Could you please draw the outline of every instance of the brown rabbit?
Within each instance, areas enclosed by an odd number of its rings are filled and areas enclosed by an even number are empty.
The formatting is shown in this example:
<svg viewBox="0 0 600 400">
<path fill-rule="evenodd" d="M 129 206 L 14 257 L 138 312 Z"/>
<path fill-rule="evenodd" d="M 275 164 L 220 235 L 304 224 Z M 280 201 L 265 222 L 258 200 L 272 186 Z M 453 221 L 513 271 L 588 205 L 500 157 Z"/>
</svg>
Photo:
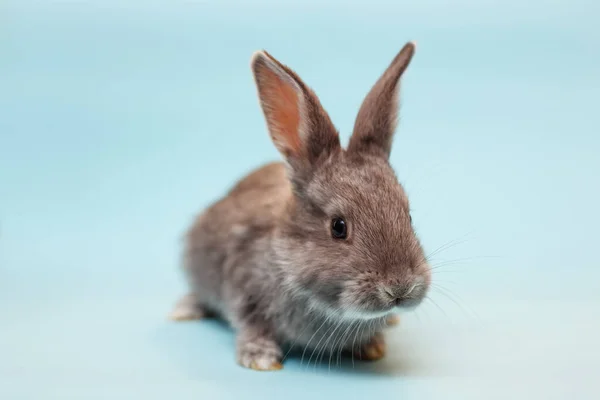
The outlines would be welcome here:
<svg viewBox="0 0 600 400">
<path fill-rule="evenodd" d="M 414 43 L 407 43 L 368 94 L 359 111 L 347 150 L 341 147 L 337 131 L 313 91 L 291 70 L 263 50 L 253 54 L 251 65 L 270 136 L 286 162 L 266 165 L 245 177 L 223 198 L 211 206 L 198 217 L 187 235 L 184 268 L 192 289 L 177 305 L 171 316 L 175 320 L 199 319 L 212 314 L 227 320 L 237 333 L 237 360 L 242 366 L 260 370 L 282 369 L 282 346 L 297 346 L 312 354 L 350 352 L 364 359 L 375 360 L 384 356 L 385 346 L 381 331 L 398 310 L 416 307 L 426 295 L 430 282 L 430 269 L 412 226 L 407 197 L 388 161 L 397 119 L 399 81 L 415 51 Z"/>
</svg>

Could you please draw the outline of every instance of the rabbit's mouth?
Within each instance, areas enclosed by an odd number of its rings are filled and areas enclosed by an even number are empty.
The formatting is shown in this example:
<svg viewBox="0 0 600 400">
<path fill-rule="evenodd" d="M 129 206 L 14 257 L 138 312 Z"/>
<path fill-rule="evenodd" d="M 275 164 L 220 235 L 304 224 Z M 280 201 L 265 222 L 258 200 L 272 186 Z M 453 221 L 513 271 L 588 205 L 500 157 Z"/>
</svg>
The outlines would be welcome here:
<svg viewBox="0 0 600 400">
<path fill-rule="evenodd" d="M 311 308 L 318 309 L 332 317 L 338 317 L 351 320 L 371 320 L 383 318 L 398 311 L 410 311 L 416 308 L 421 302 L 427 289 L 425 282 L 421 279 L 415 279 L 411 285 L 384 286 L 380 284 L 372 285 L 362 285 L 352 280 L 329 280 L 313 278 L 313 279 L 302 282 L 301 289 L 309 302 Z"/>
<path fill-rule="evenodd" d="M 340 281 L 318 281 L 314 280 L 310 282 L 303 282 L 302 289 L 309 303 L 311 308 L 320 310 L 328 315 L 332 318 L 341 318 L 351 320 L 370 320 L 384 317 L 395 310 L 395 305 L 391 304 L 379 295 L 358 295 L 349 290 L 348 282 Z"/>
<path fill-rule="evenodd" d="M 377 311 L 355 309 L 343 310 L 343 318 L 351 320 L 362 320 L 366 321 L 382 319 L 388 316 L 394 312 L 394 308 L 390 308 L 385 310 Z"/>
<path fill-rule="evenodd" d="M 419 299 L 412 299 L 404 302 L 399 306 L 395 302 L 379 308 L 369 307 L 356 307 L 342 308 L 341 313 L 344 319 L 355 320 L 366 320 L 364 321 L 381 319 L 400 312 L 412 311 L 418 307 L 421 302 Z"/>
<path fill-rule="evenodd" d="M 396 308 L 400 310 L 408 311 L 413 310 L 420 305 L 426 294 L 428 289 L 428 285 L 425 278 L 419 276 L 414 278 L 410 284 L 395 285 L 381 288 L 382 296 L 387 300 L 389 307 Z"/>
<path fill-rule="evenodd" d="M 340 296 L 340 308 L 345 318 L 367 320 L 376 319 L 381 318 L 393 313 L 411 311 L 418 307 L 425 297 L 427 290 L 427 286 L 424 280 L 417 279 L 410 285 L 400 285 L 388 287 L 384 286 L 379 286 L 375 288 L 362 288 L 362 290 L 357 291 L 355 286 L 352 290 L 344 290 Z"/>
<path fill-rule="evenodd" d="M 358 320 L 371 320 L 383 318 L 397 310 L 396 305 L 386 300 L 386 298 L 379 296 L 377 292 L 369 295 L 357 296 L 355 294 L 345 293 L 341 297 L 340 306 L 339 310 L 345 319 Z"/>
</svg>

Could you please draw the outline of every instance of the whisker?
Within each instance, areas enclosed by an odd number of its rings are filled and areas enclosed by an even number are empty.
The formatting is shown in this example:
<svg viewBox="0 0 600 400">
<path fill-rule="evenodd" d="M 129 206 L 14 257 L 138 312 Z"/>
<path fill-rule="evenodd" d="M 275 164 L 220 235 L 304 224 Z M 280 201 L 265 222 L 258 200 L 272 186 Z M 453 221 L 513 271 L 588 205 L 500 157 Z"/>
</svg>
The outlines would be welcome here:
<svg viewBox="0 0 600 400">
<path fill-rule="evenodd" d="M 417 309 L 414 314 L 415 318 L 416 318 L 418 323 L 420 324 L 418 325 L 422 325 L 422 322 L 420 318 L 420 312 L 422 311 L 421 309 Z"/>
<path fill-rule="evenodd" d="M 346 339 L 348 333 L 351 329 L 353 325 L 352 322 L 349 322 L 348 325 L 340 337 L 339 344 L 339 346 L 336 346 L 337 341 L 338 340 L 334 341 L 333 347 L 338 347 L 338 349 L 336 357 L 336 366 L 340 365 L 341 363 L 341 356 L 342 348 Z M 354 318 L 351 318 L 350 321 L 354 321 Z M 330 364 L 331 362 L 331 354 L 330 356 Z"/>
<path fill-rule="evenodd" d="M 288 350 L 282 359 L 282 362 L 286 360 L 289 355 L 294 348 L 298 340 L 301 336 L 313 323 L 317 318 L 316 315 L 315 317 L 311 319 L 306 323 L 304 328 L 303 328 L 299 334 L 297 334 L 294 340 L 291 345 L 290 345 Z M 315 314 L 313 311 L 313 315 Z M 301 359 L 301 363 L 302 365 L 302 361 Z"/>
<path fill-rule="evenodd" d="M 330 314 L 329 316 L 328 314 L 319 327 L 313 334 L 310 338 L 306 345 L 305 345 L 301 359 L 300 365 L 302 365 L 305 354 L 307 350 L 310 346 L 310 344 L 315 336 L 320 330 L 326 324 L 330 318 Z M 307 368 L 310 363 L 310 358 L 307 366 Z M 312 355 L 311 353 L 311 357 L 312 359 Z M 314 354 L 314 349 L 313 352 Z"/>
<path fill-rule="evenodd" d="M 443 287 L 436 284 L 432 286 L 432 288 L 437 290 L 438 292 L 439 293 L 447 298 L 460 308 L 462 308 L 464 312 L 466 307 L 467 306 L 463 306 L 453 297 L 455 297 L 460 301 L 465 302 L 458 295 L 453 293 L 448 289 Z M 468 308 L 469 312 L 476 318 L 480 320 L 480 318 L 476 312 L 472 309 Z"/>
<path fill-rule="evenodd" d="M 360 334 L 357 336 L 361 339 L 358 339 L 362 341 L 362 337 L 364 333 L 365 328 L 367 328 L 367 321 L 364 321 L 361 325 Z M 362 346 L 360 342 L 359 341 L 358 346 L 359 359 L 362 359 Z"/>
<path fill-rule="evenodd" d="M 501 257 L 495 256 L 476 256 L 472 257 L 458 258 L 456 259 L 446 260 L 436 263 L 434 263 L 430 265 L 430 270 L 435 270 L 440 268 L 444 266 L 452 265 L 456 265 L 463 262 L 484 259 L 499 258 Z"/>
<path fill-rule="evenodd" d="M 332 332 L 329 336 L 324 344 L 320 360 L 319 358 L 319 363 L 321 363 L 323 358 L 328 351 L 330 354 L 328 368 L 329 374 L 331 371 L 331 355 L 333 348 L 332 349 L 328 349 L 327 347 L 329 343 L 330 340 L 333 339 L 335 344 L 336 339 L 335 334 L 338 329 L 343 325 L 344 320 L 340 319 L 336 325 L 335 329 Z"/>
<path fill-rule="evenodd" d="M 430 260 L 433 256 L 449 249 L 456 246 L 464 243 L 469 241 L 465 238 L 472 234 L 468 233 L 456 239 L 450 241 L 442 245 L 424 257 L 428 260 Z"/>
<path fill-rule="evenodd" d="M 431 319 L 430 314 L 427 313 L 426 309 L 422 308 L 419 308 L 419 312 L 423 314 L 424 314 L 424 315 L 428 322 L 431 322 Z"/>
<path fill-rule="evenodd" d="M 431 286 L 432 285 L 440 283 L 443 283 L 453 285 L 458 285 L 458 283 L 454 281 L 442 280 L 440 280 L 436 278 L 435 280 L 431 282 Z"/>
<path fill-rule="evenodd" d="M 329 374 L 331 371 L 331 361 L 334 351 L 335 347 L 335 343 L 337 342 L 339 334 L 339 332 L 337 336 L 336 333 L 339 328 L 343 327 L 346 321 L 342 319 L 341 318 L 336 328 L 332 333 L 325 344 L 327 350 L 324 350 L 322 356 L 321 354 L 321 358 L 320 362 L 322 362 L 322 358 L 327 354 L 325 353 L 329 353 L 328 368 Z M 334 339 L 330 347 L 328 347 L 329 341 L 330 339 Z"/>
<path fill-rule="evenodd" d="M 317 353 L 317 359 L 315 359 L 315 371 L 317 366 L 316 362 L 318 361 L 318 355 L 320 354 L 319 347 L 319 346 L 323 340 L 327 337 L 328 332 L 333 328 L 335 328 L 336 325 L 331 324 L 326 330 L 317 343 L 311 354 L 310 358 L 309 358 L 307 367 L 311 366 L 310 365 L 310 362 L 316 351 Z M 328 319 L 328 320 L 331 319 L 331 314 Z"/>
<path fill-rule="evenodd" d="M 446 312 L 429 296 L 426 296 L 426 300 L 427 299 L 433 303 L 436 308 L 437 308 L 444 314 L 447 319 L 448 317 L 448 316 Z"/>
<path fill-rule="evenodd" d="M 352 363 L 353 369 L 354 367 L 354 348 L 358 333 L 362 326 L 363 322 L 362 320 L 359 320 L 357 324 L 355 332 L 353 341 L 352 342 L 351 353 Z"/>
</svg>

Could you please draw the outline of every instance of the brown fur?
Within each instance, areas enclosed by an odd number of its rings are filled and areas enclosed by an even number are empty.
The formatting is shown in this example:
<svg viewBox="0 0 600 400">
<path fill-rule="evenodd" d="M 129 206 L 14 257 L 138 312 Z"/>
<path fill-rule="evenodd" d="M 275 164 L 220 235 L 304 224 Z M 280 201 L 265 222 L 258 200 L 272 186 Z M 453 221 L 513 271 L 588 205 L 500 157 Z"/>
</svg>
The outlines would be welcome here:
<svg viewBox="0 0 600 400">
<path fill-rule="evenodd" d="M 243 178 L 227 195 L 204 211 L 194 223 L 187 236 L 185 266 L 196 308 L 195 316 L 216 313 L 230 323 L 238 332 L 237 359 L 243 366 L 264 370 L 279 369 L 283 345 L 296 345 L 311 352 L 366 349 L 373 359 L 383 356 L 384 345 L 380 330 L 393 312 L 399 308 L 414 307 L 425 297 L 430 281 L 430 272 L 421 247 L 412 227 L 408 199 L 388 161 L 395 126 L 399 81 L 414 52 L 414 44 L 409 43 L 400 52 L 367 96 L 359 112 L 348 150 L 341 148 L 337 131 L 313 91 L 306 86 L 295 73 L 265 52 L 254 54 L 252 66 L 260 101 L 273 142 L 282 154 L 285 162 L 266 165 Z M 342 216 L 349 227 L 347 240 L 333 239 L 330 229 L 331 219 Z"/>
</svg>

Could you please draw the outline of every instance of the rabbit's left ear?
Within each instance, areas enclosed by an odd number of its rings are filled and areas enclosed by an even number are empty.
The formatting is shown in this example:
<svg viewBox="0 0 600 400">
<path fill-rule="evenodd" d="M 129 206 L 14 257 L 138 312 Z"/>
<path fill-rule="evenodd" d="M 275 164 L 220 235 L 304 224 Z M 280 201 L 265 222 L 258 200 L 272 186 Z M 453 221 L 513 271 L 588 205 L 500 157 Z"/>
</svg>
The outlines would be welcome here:
<svg viewBox="0 0 600 400">
<path fill-rule="evenodd" d="M 396 129 L 399 103 L 399 98 L 400 79 L 410 62 L 415 51 L 415 46 L 414 42 L 409 42 L 399 52 L 386 70 L 373 87 L 364 100 L 358 113 L 348 148 L 348 152 L 363 152 L 382 156 L 387 159 L 390 155 L 393 137 Z"/>
<path fill-rule="evenodd" d="M 340 148 L 339 136 L 328 115 L 321 105 L 317 97 L 292 70 L 282 64 L 265 51 L 259 51 L 253 55 L 251 65 L 261 105 L 272 141 L 291 167 L 294 172 L 301 173 L 305 170 L 313 168 L 318 161 L 332 152 Z"/>
</svg>

